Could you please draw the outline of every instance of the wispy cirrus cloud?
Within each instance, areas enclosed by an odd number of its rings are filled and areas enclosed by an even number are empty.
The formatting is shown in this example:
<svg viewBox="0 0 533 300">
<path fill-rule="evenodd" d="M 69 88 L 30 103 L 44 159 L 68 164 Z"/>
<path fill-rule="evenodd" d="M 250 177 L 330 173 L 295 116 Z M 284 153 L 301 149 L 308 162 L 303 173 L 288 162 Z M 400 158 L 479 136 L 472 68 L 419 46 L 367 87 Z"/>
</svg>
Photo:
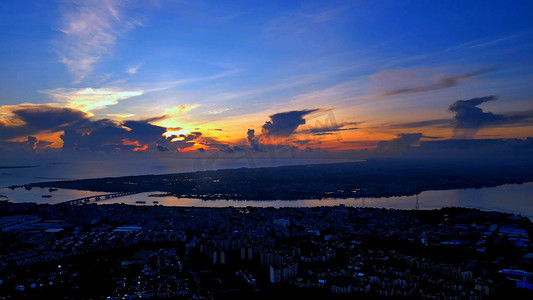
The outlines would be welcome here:
<svg viewBox="0 0 533 300">
<path fill-rule="evenodd" d="M 222 114 L 223 113 L 227 111 L 232 110 L 232 108 L 222 108 L 218 109 L 212 110 L 207 111 L 207 114 L 212 115 Z"/>
<path fill-rule="evenodd" d="M 118 38 L 134 28 L 143 25 L 140 21 L 127 15 L 124 11 L 129 1 L 117 0 L 88 0 L 84 1 L 63 1 L 61 11 L 61 18 L 59 30 L 62 34 L 56 42 L 61 61 L 74 76 L 76 84 L 80 82 L 94 70 L 94 65 L 101 61 L 105 55 L 110 53 Z"/>
<path fill-rule="evenodd" d="M 528 32 L 523 32 L 506 36 L 501 36 L 496 38 L 488 39 L 487 38 L 483 39 L 478 39 L 466 42 L 443 50 L 443 52 L 460 50 L 475 49 L 492 47 L 501 44 L 510 40 L 526 37 L 532 33 L 531 31 L 526 31 Z"/>
<path fill-rule="evenodd" d="M 141 63 L 137 63 L 139 64 L 128 66 L 126 67 L 125 71 L 127 74 L 132 75 L 137 74 L 139 69 L 141 68 L 143 64 Z"/>
<path fill-rule="evenodd" d="M 83 88 L 60 88 L 38 91 L 41 93 L 48 95 L 57 103 L 62 104 L 67 107 L 78 109 L 85 112 L 89 112 L 106 108 L 107 106 L 116 105 L 119 101 L 146 94 L 152 92 L 160 91 L 191 83 L 218 79 L 223 77 L 230 76 L 242 70 L 232 70 L 203 77 L 162 82 L 152 82 L 144 83 L 140 82 L 134 83 L 128 83 L 125 81 L 116 82 L 114 86 L 106 86 L 98 88 L 93 88 L 89 87 Z M 197 107 L 196 105 L 190 109 Z"/>
<path fill-rule="evenodd" d="M 463 81 L 479 75 L 481 75 L 492 71 L 496 69 L 494 67 L 477 70 L 457 75 L 434 75 L 429 79 L 425 76 L 429 75 L 419 71 L 418 78 L 413 78 L 413 73 L 418 70 L 396 70 L 380 72 L 371 76 L 373 80 L 378 82 L 382 81 L 386 84 L 395 83 L 394 81 L 398 81 L 401 85 L 406 78 L 409 80 L 415 79 L 419 83 L 407 83 L 403 86 L 382 92 L 372 96 L 377 99 L 414 94 L 427 92 L 451 88 L 458 85 Z"/>
<path fill-rule="evenodd" d="M 85 112 L 89 112 L 95 110 L 102 109 L 108 106 L 117 104 L 120 100 L 124 100 L 133 97 L 142 95 L 146 92 L 142 90 L 128 90 L 117 88 L 57 88 L 59 89 L 45 90 L 40 92 L 48 95 L 57 102 L 62 104 L 70 108 L 74 108 Z"/>
<path fill-rule="evenodd" d="M 128 118 L 136 116 L 134 115 L 136 114 L 126 113 L 124 114 L 106 114 L 107 117 L 118 118 Z"/>
<path fill-rule="evenodd" d="M 348 131 L 360 129 L 358 127 L 354 127 L 354 126 L 360 124 L 356 122 L 347 122 L 338 124 L 336 123 L 330 124 L 326 124 L 323 126 L 305 128 L 301 130 L 297 131 L 297 133 L 309 134 L 319 136 L 330 135 L 343 131 Z"/>
<path fill-rule="evenodd" d="M 492 67 L 488 67 L 471 71 L 467 71 L 454 75 L 445 74 L 439 69 L 433 68 L 419 69 L 421 68 L 386 70 L 369 75 L 362 76 L 333 85 L 303 93 L 292 97 L 291 103 L 295 105 L 321 105 L 326 98 L 330 105 L 342 106 L 351 103 L 378 100 L 399 96 L 404 96 L 448 89 L 463 84 L 474 77 L 494 71 L 496 68 Z"/>
<path fill-rule="evenodd" d="M 176 107 L 169 108 L 165 110 L 164 114 L 167 115 L 173 116 L 180 115 L 191 110 L 196 108 L 200 106 L 200 104 L 191 104 L 189 105 L 180 105 Z"/>
<path fill-rule="evenodd" d="M 265 29 L 268 33 L 268 31 L 280 33 L 301 34 L 305 32 L 309 32 L 309 27 L 320 25 L 333 20 L 341 14 L 353 6 L 352 3 L 344 6 L 333 7 L 326 9 L 301 11 L 303 10 L 286 12 L 280 15 L 269 23 Z"/>
</svg>

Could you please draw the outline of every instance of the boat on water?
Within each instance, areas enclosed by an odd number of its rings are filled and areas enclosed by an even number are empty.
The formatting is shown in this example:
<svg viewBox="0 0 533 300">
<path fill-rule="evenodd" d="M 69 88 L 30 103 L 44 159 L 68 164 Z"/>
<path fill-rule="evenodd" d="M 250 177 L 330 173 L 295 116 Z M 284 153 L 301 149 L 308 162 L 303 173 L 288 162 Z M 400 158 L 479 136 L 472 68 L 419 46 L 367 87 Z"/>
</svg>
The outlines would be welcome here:
<svg viewBox="0 0 533 300">
<path fill-rule="evenodd" d="M 53 196 L 51 195 L 42 195 L 43 198 L 50 198 Z"/>
<path fill-rule="evenodd" d="M 137 201 L 135 203 L 140 204 L 144 204 L 147 202 L 145 201 Z"/>
<path fill-rule="evenodd" d="M 160 202 L 156 201 L 153 201 L 153 204 L 158 204 Z"/>
<path fill-rule="evenodd" d="M 49 188 L 49 192 L 58 191 L 58 189 L 56 188 Z"/>
</svg>

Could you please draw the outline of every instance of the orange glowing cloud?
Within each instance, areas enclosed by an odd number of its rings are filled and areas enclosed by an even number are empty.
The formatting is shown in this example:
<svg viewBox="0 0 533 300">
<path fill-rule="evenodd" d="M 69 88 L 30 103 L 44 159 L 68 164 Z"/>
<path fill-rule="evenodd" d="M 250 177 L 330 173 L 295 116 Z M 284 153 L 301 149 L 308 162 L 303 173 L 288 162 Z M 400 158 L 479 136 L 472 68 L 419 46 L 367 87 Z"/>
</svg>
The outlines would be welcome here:
<svg viewBox="0 0 533 300">
<path fill-rule="evenodd" d="M 193 146 L 185 148 L 180 150 L 180 152 L 189 152 L 196 151 L 201 148 L 205 150 L 206 147 L 202 145 L 195 143 Z"/>
<path fill-rule="evenodd" d="M 137 152 L 138 151 L 145 151 L 150 147 L 147 145 L 143 145 L 138 141 L 132 141 L 128 139 L 122 139 L 123 144 L 126 145 L 136 146 L 136 148 L 133 148 L 133 151 Z"/>
</svg>

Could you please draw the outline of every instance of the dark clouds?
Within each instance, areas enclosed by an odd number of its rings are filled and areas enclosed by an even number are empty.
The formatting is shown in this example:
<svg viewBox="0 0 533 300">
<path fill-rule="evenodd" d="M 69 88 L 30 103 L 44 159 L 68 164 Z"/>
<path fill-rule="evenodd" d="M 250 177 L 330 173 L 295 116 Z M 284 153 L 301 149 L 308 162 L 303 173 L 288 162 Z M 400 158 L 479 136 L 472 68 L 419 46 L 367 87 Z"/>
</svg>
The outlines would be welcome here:
<svg viewBox="0 0 533 300">
<path fill-rule="evenodd" d="M 83 133 L 83 130 L 77 130 L 74 128 L 67 129 L 61 137 L 64 150 L 81 150 L 86 149 L 94 151 L 104 150 L 141 150 L 156 149 L 160 151 L 181 150 L 194 146 L 195 140 L 201 136 L 201 132 L 192 132 L 188 134 L 173 135 L 168 137 L 162 135 L 166 130 L 166 128 L 151 124 L 145 121 L 125 121 L 124 123 L 104 122 L 96 122 L 102 126 Z"/>
<path fill-rule="evenodd" d="M 122 123 L 106 119 L 93 122 L 86 120 L 78 124 L 74 124 L 65 130 L 63 135 L 61 135 L 64 150 L 90 150 L 94 151 L 105 150 L 143 150 L 147 147 L 156 147 L 157 142 L 162 138 L 162 134 L 167 131 L 165 128 L 148 123 L 148 121 L 126 121 Z"/>
<path fill-rule="evenodd" d="M 438 119 L 434 120 L 429 120 L 414 122 L 412 122 L 397 124 L 390 126 L 384 126 L 382 127 L 403 128 L 413 128 L 430 127 L 445 128 L 449 128 L 453 125 L 453 120 L 451 119 Z"/>
<path fill-rule="evenodd" d="M 25 137 L 28 141 L 21 143 L 22 148 L 28 150 L 40 149 L 50 145 L 50 142 L 38 141 L 37 136 L 42 133 L 62 133 L 60 137 L 63 142 L 63 150 L 89 150 L 93 151 L 140 150 L 156 149 L 160 151 L 173 150 L 182 150 L 194 146 L 195 142 L 202 134 L 201 132 L 193 132 L 167 138 L 163 136 L 167 129 L 150 123 L 160 120 L 162 118 L 154 118 L 143 120 L 135 120 L 117 121 L 109 119 L 93 119 L 86 113 L 75 109 L 43 104 L 22 104 L 15 106 L 7 106 L 1 107 L 0 130 L 0 141 L 7 145 L 10 139 Z"/>
<path fill-rule="evenodd" d="M 211 137 L 202 137 L 200 142 L 198 143 L 212 149 L 216 149 L 222 152 L 227 153 L 233 153 L 234 151 L 231 145 L 227 144 L 228 143 L 221 142 Z"/>
<path fill-rule="evenodd" d="M 162 138 L 158 141 L 160 144 L 164 144 L 167 148 L 176 150 L 180 151 L 184 149 L 193 147 L 195 144 L 197 139 L 202 136 L 202 132 L 191 132 L 187 134 L 173 135 L 166 138 Z"/>
<path fill-rule="evenodd" d="M 53 105 L 21 104 L 22 105 L 0 107 L 0 142 L 5 148 L 29 151 L 38 151 L 50 146 L 51 142 L 38 140 L 46 134 L 61 134 L 64 150 L 114 151 L 119 150 L 149 150 L 165 152 L 197 149 L 200 145 L 204 151 L 215 150 L 225 153 L 253 153 L 287 150 L 294 151 L 305 146 L 314 146 L 320 143 L 319 136 L 338 134 L 345 131 L 358 129 L 355 122 L 337 123 L 330 118 L 314 127 L 309 124 L 320 114 L 306 115 L 322 110 L 313 109 L 283 112 L 271 115 L 270 120 L 262 126 L 262 134 L 256 134 L 256 130 L 249 128 L 237 143 L 220 142 L 214 138 L 206 137 L 199 131 L 165 137 L 166 128 L 152 124 L 162 118 L 119 121 L 108 119 L 95 119 L 83 112 L 75 109 L 59 107 Z M 449 111 L 455 114 L 453 118 L 421 121 L 380 127 L 388 129 L 413 128 L 432 127 L 453 129 L 455 138 L 466 138 L 475 136 L 479 129 L 486 127 L 509 126 L 530 126 L 533 122 L 533 112 L 528 111 L 500 114 L 483 111 L 479 106 L 486 102 L 496 100 L 495 95 L 458 101 L 449 106 Z M 399 134 L 394 140 L 377 142 L 377 153 L 399 153 L 407 149 L 413 149 L 422 144 L 420 138 L 431 139 L 419 133 Z M 364 142 L 350 142 L 351 144 L 363 147 Z M 182 127 L 174 130 L 181 131 Z M 61 145 L 56 142 L 55 147 Z"/>
<path fill-rule="evenodd" d="M 452 104 L 449 108 L 450 111 L 455 113 L 455 117 L 456 122 L 455 127 L 454 136 L 474 136 L 478 129 L 485 126 L 500 123 L 506 118 L 500 115 L 496 115 L 490 112 L 485 112 L 480 108 L 476 106 L 486 102 L 495 100 L 498 98 L 494 96 L 486 96 L 488 97 L 474 98 L 467 100 L 459 100 Z"/>
<path fill-rule="evenodd" d="M 255 134 L 255 130 L 253 129 L 248 129 L 247 134 L 247 140 L 249 145 L 252 145 Z"/>
<path fill-rule="evenodd" d="M 357 123 L 353 122 L 349 122 L 337 124 L 331 116 L 325 119 L 325 124 L 321 123 L 317 121 L 315 127 L 307 126 L 304 118 L 306 115 L 322 110 L 320 109 L 310 109 L 306 110 L 292 111 L 277 113 L 270 116 L 271 120 L 266 122 L 262 127 L 262 135 L 256 135 L 255 129 L 248 129 L 244 141 L 233 145 L 229 145 L 218 142 L 205 145 L 218 149 L 222 152 L 228 153 L 252 151 L 255 152 L 270 152 L 274 149 L 297 149 L 296 145 L 301 147 L 310 143 L 313 136 L 321 136 L 325 135 L 338 134 L 342 131 L 354 130 L 359 128 L 354 127 Z M 303 139 L 297 140 L 290 138 L 292 135 L 308 135 L 308 137 Z M 313 144 L 321 144 L 320 140 L 313 140 Z M 289 139 L 277 139 L 272 140 L 269 138 L 280 138 L 289 138 Z"/>
<path fill-rule="evenodd" d="M 315 141 L 311 140 L 294 140 L 296 141 L 292 141 L 292 143 L 302 146 L 308 145 L 309 144 Z M 320 142 L 319 140 L 318 142 Z"/>
<path fill-rule="evenodd" d="M 354 126 L 358 124 L 359 123 L 353 122 L 346 122 L 348 123 L 332 124 L 325 126 L 310 128 L 308 128 L 298 131 L 298 133 L 310 134 L 319 136 L 324 135 L 330 135 L 343 131 L 347 131 L 359 129 L 356 127 L 351 127 L 349 126 Z"/>
<path fill-rule="evenodd" d="M 262 132 L 264 136 L 269 137 L 287 137 L 294 133 L 298 126 L 305 124 L 305 120 L 303 117 L 308 114 L 318 111 L 318 109 L 312 109 L 310 110 L 293 111 L 278 113 L 270 116 L 271 121 L 267 121 L 262 127 Z"/>
<path fill-rule="evenodd" d="M 389 141 L 380 141 L 377 146 L 376 151 L 391 152 L 397 153 L 401 152 L 419 142 L 422 137 L 425 136 L 421 133 L 411 133 L 407 134 L 400 134 L 395 138 Z"/>
<path fill-rule="evenodd" d="M 29 124 L 35 125 L 42 129 L 51 129 L 66 124 L 70 124 L 79 120 L 87 118 L 87 116 L 84 112 L 68 108 L 59 108 L 43 106 L 37 106 L 35 107 L 19 109 L 12 111 L 21 120 Z"/>
<path fill-rule="evenodd" d="M 488 97 L 474 98 L 467 100 L 459 100 L 450 106 L 449 110 L 455 113 L 454 120 L 455 118 L 454 137 L 465 138 L 474 137 L 479 129 L 485 127 L 524 126 L 533 124 L 533 112 L 531 111 L 516 112 L 503 114 L 495 114 L 491 112 L 486 112 L 477 106 L 486 102 L 498 99 L 496 96 L 486 96 Z"/>
<path fill-rule="evenodd" d="M 124 139 L 129 139 L 133 137 L 134 133 L 124 127 L 120 126 L 120 124 L 108 119 L 104 119 L 96 121 L 86 120 L 74 124 L 65 129 L 61 138 L 63 141 L 63 150 L 87 150 L 98 151 L 100 150 L 129 149 L 133 147 L 133 145 L 124 145 Z"/>
<path fill-rule="evenodd" d="M 468 73 L 454 76 L 445 76 L 440 78 L 436 83 L 430 84 L 424 86 L 412 87 L 407 87 L 398 89 L 380 94 L 378 97 L 379 98 L 398 96 L 406 95 L 425 92 L 444 89 L 453 87 L 459 84 L 463 80 L 479 75 L 490 72 L 494 70 L 494 68 L 487 68 Z"/>
<path fill-rule="evenodd" d="M 24 148 L 27 150 L 35 150 L 37 146 L 38 140 L 35 136 L 28 136 L 27 138 L 27 142 L 24 143 Z"/>
<path fill-rule="evenodd" d="M 255 130 L 253 129 L 248 129 L 247 134 L 247 140 L 248 144 L 251 148 L 251 149 L 255 151 L 259 151 L 259 142 L 255 136 Z"/>
<path fill-rule="evenodd" d="M 88 119 L 88 115 L 81 111 L 69 108 L 59 107 L 48 105 L 23 104 L 18 106 L 8 107 L 3 109 L 3 113 L 8 115 L 9 119 L 0 120 L 0 140 L 4 140 L 32 135 L 47 131 L 54 132 L 59 132 L 72 125 L 81 121 Z"/>
<path fill-rule="evenodd" d="M 167 147 L 159 144 L 157 144 L 156 147 L 158 150 L 163 152 L 171 150 Z"/>
<path fill-rule="evenodd" d="M 215 138 L 211 137 L 202 137 L 198 144 L 203 145 L 211 149 L 215 149 L 223 153 L 227 153 L 229 154 L 233 153 L 256 152 L 264 152 L 266 147 L 270 145 L 261 144 L 260 140 L 260 136 L 255 136 L 255 129 L 248 129 L 246 133 L 246 138 L 238 142 L 233 144 L 229 144 L 224 142 L 219 141 Z"/>
<path fill-rule="evenodd" d="M 150 143 L 154 141 L 154 137 L 158 137 L 162 136 L 162 134 L 166 132 L 166 128 L 150 124 L 150 120 L 146 120 L 144 121 L 127 121 L 123 123 L 123 126 L 131 129 L 130 133 L 131 132 L 135 140 L 139 141 L 142 144 L 146 144 Z"/>
<path fill-rule="evenodd" d="M 490 127 L 510 127 L 531 126 L 533 123 L 533 111 L 526 111 L 498 114 L 484 111 L 478 106 L 484 103 L 499 99 L 495 96 L 487 96 L 485 97 L 474 98 L 467 100 L 459 100 L 450 105 L 448 110 L 454 114 L 453 119 L 439 119 L 395 124 L 391 125 L 382 125 L 375 128 L 405 129 L 429 127 L 438 128 L 448 128 L 453 129 L 454 138 L 473 138 L 481 128 Z"/>
</svg>

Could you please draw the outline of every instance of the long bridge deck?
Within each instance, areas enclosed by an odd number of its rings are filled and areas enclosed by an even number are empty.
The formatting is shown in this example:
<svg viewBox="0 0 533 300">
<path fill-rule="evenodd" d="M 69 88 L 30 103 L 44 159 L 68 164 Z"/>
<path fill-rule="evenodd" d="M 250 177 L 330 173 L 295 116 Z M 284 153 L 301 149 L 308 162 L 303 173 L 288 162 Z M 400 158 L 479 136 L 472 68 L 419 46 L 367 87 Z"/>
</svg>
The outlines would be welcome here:
<svg viewBox="0 0 533 300">
<path fill-rule="evenodd" d="M 115 193 L 98 195 L 87 197 L 71 200 L 66 201 L 58 203 L 56 204 L 59 205 L 76 205 L 92 203 L 110 199 L 140 193 L 138 192 L 119 192 Z"/>
</svg>

